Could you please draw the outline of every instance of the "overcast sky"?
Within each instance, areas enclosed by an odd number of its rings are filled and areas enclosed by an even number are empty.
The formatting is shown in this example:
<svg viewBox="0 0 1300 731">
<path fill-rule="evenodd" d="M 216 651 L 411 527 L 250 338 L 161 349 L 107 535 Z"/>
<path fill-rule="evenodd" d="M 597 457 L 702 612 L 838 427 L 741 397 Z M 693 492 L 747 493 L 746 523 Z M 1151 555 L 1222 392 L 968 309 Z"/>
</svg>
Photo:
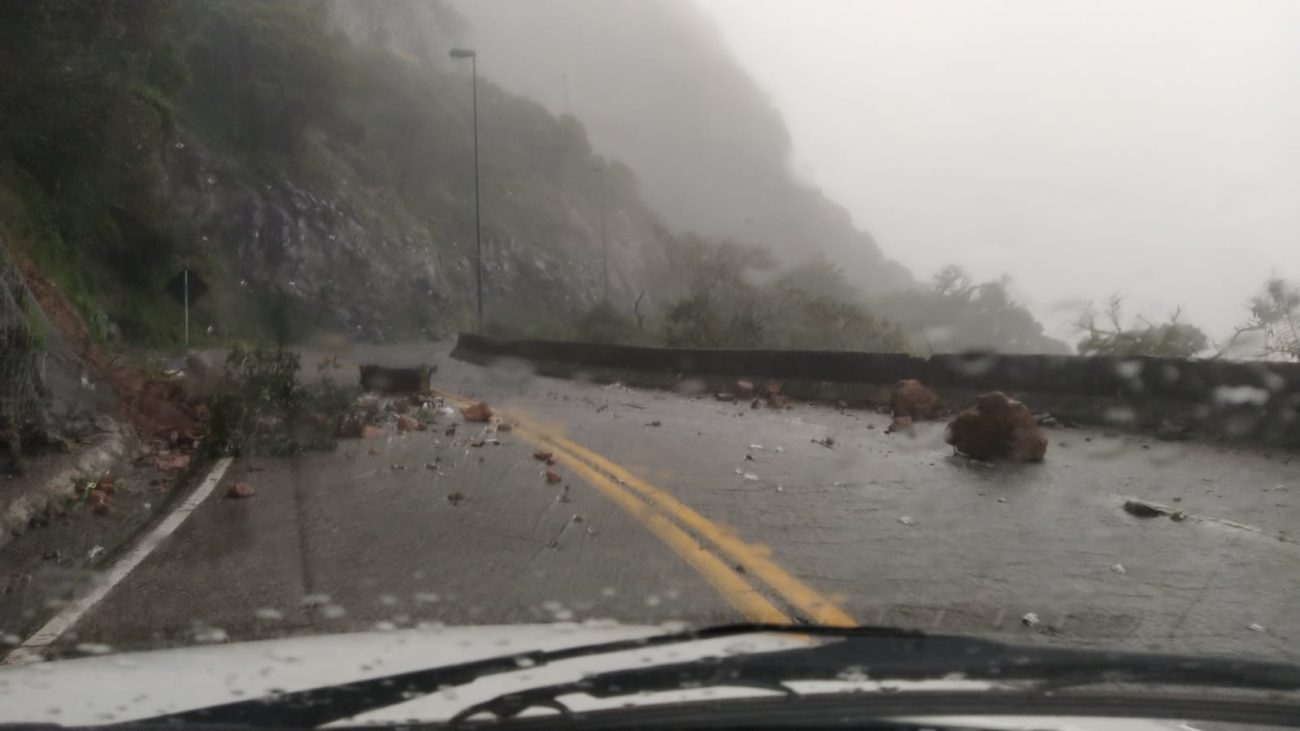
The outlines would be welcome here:
<svg viewBox="0 0 1300 731">
<path fill-rule="evenodd" d="M 1011 273 L 1021 296 L 1056 335 L 1065 335 L 1082 302 L 1123 292 L 1133 313 L 1157 317 L 1182 304 L 1186 320 L 1203 325 L 1215 338 L 1245 317 L 1243 303 L 1270 274 L 1300 278 L 1300 1 L 1196 0 L 698 0 L 718 21 L 731 47 L 784 113 L 794 138 L 794 167 L 850 210 L 858 224 L 875 235 L 884 250 L 923 278 L 945 262 L 961 263 L 981 279 Z"/>
</svg>

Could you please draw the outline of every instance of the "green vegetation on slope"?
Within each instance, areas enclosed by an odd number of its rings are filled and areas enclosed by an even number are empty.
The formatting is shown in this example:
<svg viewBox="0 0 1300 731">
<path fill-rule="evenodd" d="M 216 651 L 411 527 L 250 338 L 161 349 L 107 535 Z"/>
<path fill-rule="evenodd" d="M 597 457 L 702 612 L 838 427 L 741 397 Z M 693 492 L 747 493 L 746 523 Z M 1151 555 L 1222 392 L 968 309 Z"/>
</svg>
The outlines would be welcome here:
<svg viewBox="0 0 1300 731">
<path fill-rule="evenodd" d="M 1201 329 L 1191 324 L 1179 322 L 1180 312 L 1174 312 L 1165 323 L 1153 323 L 1140 318 L 1136 324 L 1127 328 L 1122 325 L 1122 299 L 1114 295 L 1109 301 L 1103 319 L 1090 309 L 1081 316 L 1078 326 L 1085 335 L 1078 344 L 1078 352 L 1083 355 L 1148 356 L 1187 358 L 1197 355 L 1209 347 L 1209 338 Z"/>
<path fill-rule="evenodd" d="M 861 293 L 847 281 L 842 270 L 818 256 L 794 268 L 781 268 L 767 251 L 730 242 L 715 242 L 693 236 L 680 236 L 669 244 L 668 267 L 662 278 L 667 305 L 662 312 L 646 317 L 635 302 L 631 315 L 608 304 L 599 304 L 577 322 L 571 336 L 591 341 L 665 345 L 674 347 L 773 348 L 832 350 L 908 351 L 909 343 L 899 326 L 873 316 L 861 299 Z"/>
<path fill-rule="evenodd" d="M 170 5 L 162 0 L 87 3 L 2 0 L 0 8 L 0 108 L 6 111 L 0 118 L 0 225 L 11 241 L 20 244 L 59 283 L 82 310 L 96 335 L 107 335 L 106 309 L 127 334 L 146 340 L 155 335 L 156 324 L 136 294 L 161 285 L 174 258 L 174 238 L 163 231 L 174 226 L 157 194 L 155 154 L 171 133 L 173 118 L 166 97 L 183 80 L 175 47 L 164 39 L 164 24 Z"/>
<path fill-rule="evenodd" d="M 216 0 L 182 3 L 167 0 L 0 0 L 0 105 L 11 112 L 0 118 L 0 227 L 69 293 L 101 339 L 117 331 L 128 344 L 171 345 L 179 339 L 177 308 L 162 291 L 182 264 L 200 268 L 211 288 L 195 317 L 222 325 L 215 338 L 284 341 L 347 325 L 326 304 L 355 297 L 360 280 L 389 337 L 406 337 L 471 323 L 473 242 L 472 129 L 468 74 L 449 72 L 447 63 L 415 62 L 379 46 L 355 46 L 331 25 L 326 6 L 306 0 Z M 1056 345 L 999 282 L 906 293 L 871 304 L 844 270 L 819 257 L 790 268 L 756 246 L 668 232 L 642 202 L 633 170 L 594 154 L 583 127 L 572 115 L 559 117 L 480 78 L 478 92 L 489 318 L 495 331 L 512 334 L 700 346 L 888 350 L 935 347 L 928 335 L 941 328 L 957 334 L 944 350 L 986 346 L 1009 351 L 1053 350 Z M 370 230 L 371 249 L 356 256 L 383 262 L 390 280 L 358 279 L 356 261 L 339 260 L 301 287 L 317 299 L 307 299 L 271 273 L 235 256 L 261 234 L 234 202 L 214 198 L 207 222 L 178 214 L 177 169 L 185 141 L 194 143 L 255 196 L 279 183 L 340 205 Z M 600 256 L 601 184 L 611 231 L 612 302 L 601 302 Z M 407 271 L 412 255 L 436 259 L 441 279 L 430 282 Z M 404 260 L 393 249 L 413 250 Z"/>
<path fill-rule="evenodd" d="M 960 267 L 948 265 L 935 274 L 928 288 L 894 293 L 881 298 L 876 304 L 881 312 L 900 322 L 911 339 L 923 353 L 986 350 L 1008 353 L 1066 354 L 1069 346 L 1045 335 L 1043 327 L 1024 306 L 1016 302 L 1010 291 L 1011 281 L 1006 277 L 978 284 Z"/>
<path fill-rule="evenodd" d="M 273 312 L 285 300 L 273 291 L 250 295 L 239 289 L 240 272 L 201 246 L 190 222 L 176 219 L 164 171 L 169 146 L 195 138 L 229 170 L 260 190 L 259 181 L 292 181 L 295 187 L 340 200 L 383 239 L 412 233 L 448 261 L 464 258 L 473 234 L 471 130 L 468 77 L 413 65 L 385 51 L 355 48 L 331 27 L 321 4 L 296 0 L 217 0 L 201 3 L 47 0 L 0 0 L 0 108 L 0 227 L 66 290 L 93 322 L 113 323 L 130 343 L 162 344 L 176 340 L 175 307 L 161 295 L 165 283 L 183 263 L 199 263 L 213 289 L 207 312 L 242 322 L 235 335 L 276 337 Z M 480 80 L 481 133 L 486 142 L 483 157 L 485 240 L 520 238 L 544 247 L 554 240 L 588 235 L 574 226 L 574 214 L 589 221 L 599 214 L 598 191 L 589 170 L 597 164 L 580 126 Z M 610 164 L 608 196 L 614 209 L 640 209 L 630 171 Z M 427 309 L 402 308 L 397 292 L 386 316 L 400 334 L 428 329 Z M 442 322 L 467 316 L 467 275 L 447 281 Z"/>
</svg>

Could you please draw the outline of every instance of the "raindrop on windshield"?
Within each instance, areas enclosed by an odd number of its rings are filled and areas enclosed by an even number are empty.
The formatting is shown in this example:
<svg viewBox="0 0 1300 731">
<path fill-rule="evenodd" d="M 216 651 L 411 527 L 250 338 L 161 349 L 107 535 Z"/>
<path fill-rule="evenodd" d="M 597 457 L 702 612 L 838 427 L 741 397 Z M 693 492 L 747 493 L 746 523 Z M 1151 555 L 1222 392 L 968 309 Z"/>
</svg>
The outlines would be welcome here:
<svg viewBox="0 0 1300 731">
<path fill-rule="evenodd" d="M 1132 380 L 1139 377 L 1143 369 L 1144 364 L 1140 361 L 1134 360 L 1126 360 L 1120 362 L 1115 365 L 1115 371 L 1118 376 L 1127 380 Z"/>
<path fill-rule="evenodd" d="M 76 650 L 81 653 L 89 655 L 102 655 L 112 652 L 112 647 L 106 644 L 98 643 L 84 642 L 76 645 Z"/>
<path fill-rule="evenodd" d="M 318 593 L 304 595 L 300 601 L 300 605 L 304 607 L 312 607 L 324 605 L 330 603 L 330 596 L 326 594 Z"/>
<path fill-rule="evenodd" d="M 1212 398 L 1215 403 L 1224 406 L 1236 406 L 1240 405 L 1263 406 L 1268 402 L 1270 395 L 1268 390 L 1253 386 L 1242 385 L 1240 386 L 1217 386 L 1212 393 Z"/>
</svg>

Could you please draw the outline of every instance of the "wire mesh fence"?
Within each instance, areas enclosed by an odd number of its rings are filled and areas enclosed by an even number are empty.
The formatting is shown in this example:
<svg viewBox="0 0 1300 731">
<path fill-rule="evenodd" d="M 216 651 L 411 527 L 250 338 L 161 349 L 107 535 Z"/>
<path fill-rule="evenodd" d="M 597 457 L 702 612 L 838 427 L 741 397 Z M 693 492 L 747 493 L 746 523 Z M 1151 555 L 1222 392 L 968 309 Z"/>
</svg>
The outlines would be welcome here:
<svg viewBox="0 0 1300 731">
<path fill-rule="evenodd" d="M 42 321 L 35 314 L 35 306 L 17 268 L 11 263 L 0 248 L 0 452 L 7 451 L 16 458 L 19 453 L 22 435 L 37 430 L 43 425 L 45 416 L 40 384 L 40 357 L 43 346 L 42 334 L 34 324 Z"/>
</svg>

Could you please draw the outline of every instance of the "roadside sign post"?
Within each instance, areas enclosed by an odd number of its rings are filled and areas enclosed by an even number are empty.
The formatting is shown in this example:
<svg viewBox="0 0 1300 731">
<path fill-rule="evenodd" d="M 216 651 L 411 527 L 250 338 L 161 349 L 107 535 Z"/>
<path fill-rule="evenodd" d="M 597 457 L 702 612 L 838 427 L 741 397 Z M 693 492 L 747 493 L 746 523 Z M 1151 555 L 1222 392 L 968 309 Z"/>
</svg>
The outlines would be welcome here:
<svg viewBox="0 0 1300 731">
<path fill-rule="evenodd" d="M 188 349 L 190 342 L 190 308 L 192 304 L 202 298 L 208 289 L 208 285 L 197 273 L 192 271 L 190 267 L 186 266 L 169 281 L 166 287 L 169 294 L 182 304 L 184 321 L 184 344 Z"/>
</svg>

